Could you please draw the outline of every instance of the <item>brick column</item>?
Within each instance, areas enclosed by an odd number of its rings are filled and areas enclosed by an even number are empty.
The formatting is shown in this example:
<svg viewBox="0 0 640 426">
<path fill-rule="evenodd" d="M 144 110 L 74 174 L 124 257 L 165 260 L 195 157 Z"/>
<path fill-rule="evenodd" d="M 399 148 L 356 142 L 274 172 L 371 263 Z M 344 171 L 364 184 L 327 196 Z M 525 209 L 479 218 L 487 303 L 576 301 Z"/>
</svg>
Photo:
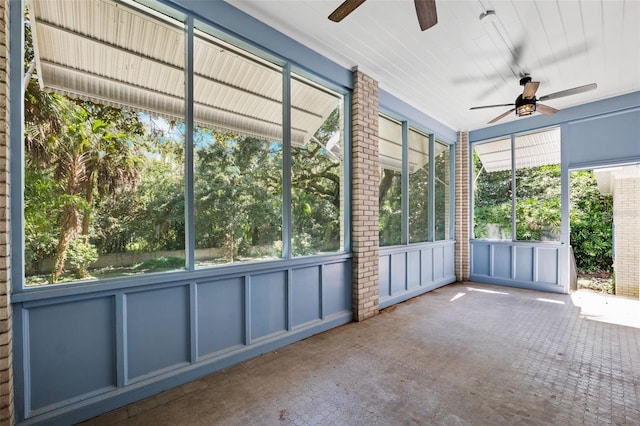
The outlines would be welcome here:
<svg viewBox="0 0 640 426">
<path fill-rule="evenodd" d="M 10 300 L 10 259 L 9 226 L 9 128 L 8 111 L 9 107 L 8 62 L 8 26 L 9 0 L 0 0 L 0 425 L 14 425 L 14 399 L 12 353 L 12 316 Z"/>
<path fill-rule="evenodd" d="M 470 220 L 470 206 L 469 161 L 469 141 L 467 132 L 459 132 L 455 149 L 455 255 L 455 273 L 458 281 L 464 281 L 469 279 L 470 271 L 470 244 L 469 240 Z"/>
<path fill-rule="evenodd" d="M 379 182 L 378 135 L 378 83 L 355 68 L 354 73 L 354 86 L 352 102 L 352 249 L 353 253 L 352 272 L 352 302 L 355 321 L 361 321 L 377 314 L 379 309 Z"/>
</svg>

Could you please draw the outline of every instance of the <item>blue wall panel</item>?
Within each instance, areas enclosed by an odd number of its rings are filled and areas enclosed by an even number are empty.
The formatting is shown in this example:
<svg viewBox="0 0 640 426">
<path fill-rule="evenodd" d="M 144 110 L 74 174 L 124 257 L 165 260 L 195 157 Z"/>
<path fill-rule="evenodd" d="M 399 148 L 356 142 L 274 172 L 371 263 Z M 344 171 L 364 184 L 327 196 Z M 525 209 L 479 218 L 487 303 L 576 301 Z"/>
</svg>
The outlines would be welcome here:
<svg viewBox="0 0 640 426">
<path fill-rule="evenodd" d="M 558 250 L 554 248 L 544 248 L 540 247 L 536 249 L 537 251 L 537 282 L 556 284 L 558 281 Z"/>
<path fill-rule="evenodd" d="M 407 289 L 409 290 L 414 289 L 420 286 L 422 282 L 421 277 L 421 253 L 419 250 L 407 252 L 407 264 L 406 268 L 407 272 Z"/>
<path fill-rule="evenodd" d="M 232 348 L 239 345 L 243 345 L 245 341 L 244 280 L 240 277 L 197 284 L 197 322 L 198 356 L 204 356 L 225 349 Z"/>
<path fill-rule="evenodd" d="M 251 338 L 255 339 L 286 330 L 287 326 L 287 312 L 286 307 L 287 295 L 286 274 L 283 272 L 272 272 L 274 273 L 252 275 L 251 280 Z"/>
<path fill-rule="evenodd" d="M 29 363 L 31 382 L 29 387 L 31 399 L 31 409 L 36 410 L 49 405 L 88 393 L 116 386 L 116 375 L 114 302 L 113 297 L 100 297 L 102 298 L 28 308 Z"/>
<path fill-rule="evenodd" d="M 494 246 L 494 253 L 493 257 L 494 261 L 494 270 L 493 275 L 497 277 L 506 278 L 511 279 L 511 264 L 512 266 L 511 246 Z"/>
<path fill-rule="evenodd" d="M 313 267 L 292 270 L 292 284 L 291 288 L 292 294 L 292 327 L 298 326 L 308 322 L 321 319 L 321 291 L 320 268 L 318 265 Z"/>
<path fill-rule="evenodd" d="M 444 246 L 437 246 L 433 248 L 433 276 L 436 281 L 443 279 L 445 277 L 444 264 Z"/>
<path fill-rule="evenodd" d="M 452 282 L 456 280 L 454 269 L 454 241 L 442 241 L 402 246 L 386 247 L 381 248 L 379 256 L 380 284 L 379 303 L 380 309 L 382 309 Z M 391 276 L 390 286 L 388 281 L 389 268 Z"/>
<path fill-rule="evenodd" d="M 187 285 L 178 286 L 131 293 L 126 298 L 127 333 L 128 379 L 132 379 L 165 368 L 190 361 L 189 350 L 190 323 L 189 318 L 189 289 Z"/>
<path fill-rule="evenodd" d="M 534 254 L 535 250 L 534 247 L 516 247 L 516 263 L 515 279 L 521 281 L 533 281 L 534 277 Z"/>
<path fill-rule="evenodd" d="M 379 257 L 379 296 L 381 297 L 390 296 L 391 294 L 390 276 L 391 272 L 391 255 L 385 255 Z"/>
<path fill-rule="evenodd" d="M 490 244 L 485 244 L 473 243 L 472 246 L 472 269 L 471 273 L 474 274 L 485 275 L 490 276 L 490 262 L 491 258 L 490 251 Z"/>
<path fill-rule="evenodd" d="M 451 276 L 455 275 L 455 244 L 444 245 L 444 270 L 445 276 Z"/>
<path fill-rule="evenodd" d="M 471 248 L 473 255 L 473 261 L 470 276 L 470 280 L 523 288 L 560 293 L 565 293 L 567 290 L 560 280 L 559 269 L 559 255 L 564 246 L 562 244 L 548 243 L 472 240 Z M 515 265 L 515 274 L 511 274 L 513 265 Z"/>
<path fill-rule="evenodd" d="M 406 277 L 407 273 L 406 266 L 406 253 L 395 253 L 391 255 L 391 295 L 397 294 L 405 291 L 406 287 Z"/>
<path fill-rule="evenodd" d="M 433 270 L 433 249 L 430 247 L 426 247 L 421 249 L 421 263 L 422 267 L 421 276 L 421 283 L 423 284 L 430 283 L 434 281 Z"/>
<path fill-rule="evenodd" d="M 342 262 L 340 263 L 331 263 L 324 265 L 322 274 L 323 288 L 323 300 L 324 308 L 323 315 L 326 317 L 336 314 L 351 311 L 351 262 Z"/>
</svg>

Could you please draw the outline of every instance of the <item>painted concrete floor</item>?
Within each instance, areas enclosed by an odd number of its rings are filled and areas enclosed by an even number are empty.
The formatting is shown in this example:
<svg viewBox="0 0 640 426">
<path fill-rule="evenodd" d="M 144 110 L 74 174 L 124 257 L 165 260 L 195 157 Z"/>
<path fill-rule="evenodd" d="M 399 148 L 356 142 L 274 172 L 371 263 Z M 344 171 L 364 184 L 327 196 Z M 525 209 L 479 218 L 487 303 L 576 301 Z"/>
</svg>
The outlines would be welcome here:
<svg viewBox="0 0 640 426">
<path fill-rule="evenodd" d="M 457 283 L 434 291 L 383 311 L 377 316 L 361 323 L 351 323 L 90 420 L 87 425 L 481 425 L 640 425 L 640 302 L 580 291 L 567 296 L 472 283 Z"/>
</svg>

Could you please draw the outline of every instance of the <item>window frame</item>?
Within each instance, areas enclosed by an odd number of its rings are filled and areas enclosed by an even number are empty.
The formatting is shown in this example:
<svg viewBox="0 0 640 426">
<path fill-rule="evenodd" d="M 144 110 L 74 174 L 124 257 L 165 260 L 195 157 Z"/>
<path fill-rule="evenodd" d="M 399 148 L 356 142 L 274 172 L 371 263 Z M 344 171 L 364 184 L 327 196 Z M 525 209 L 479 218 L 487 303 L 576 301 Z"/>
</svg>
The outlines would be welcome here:
<svg viewBox="0 0 640 426">
<path fill-rule="evenodd" d="M 393 114 L 380 108 L 379 116 L 402 125 L 402 170 L 401 174 L 402 184 L 402 215 L 401 224 L 402 232 L 400 245 L 380 246 L 380 248 L 407 246 L 412 246 L 437 242 L 454 240 L 455 224 L 455 145 L 437 137 L 434 133 L 428 131 L 405 118 Z M 410 130 L 428 137 L 429 142 L 428 151 L 429 178 L 428 185 L 428 221 L 427 240 L 419 242 L 410 242 L 409 213 L 409 136 Z M 435 222 L 435 203 L 436 199 L 435 188 L 435 143 L 439 143 L 448 147 L 449 153 L 449 203 L 448 207 L 449 215 L 448 238 L 440 240 L 436 239 Z"/>
<path fill-rule="evenodd" d="M 345 207 L 343 213 L 342 234 L 344 239 L 342 250 L 330 254 L 322 253 L 307 255 L 311 257 L 343 255 L 351 251 L 351 212 L 349 208 L 351 196 L 351 120 L 351 90 L 327 79 L 299 64 L 240 36 L 205 18 L 176 4 L 168 5 L 159 0 L 125 1 L 127 6 L 138 7 L 156 19 L 163 13 L 184 23 L 185 39 L 185 115 L 185 207 L 185 268 L 176 271 L 151 273 L 94 280 L 75 280 L 71 282 L 53 283 L 42 286 L 26 286 L 25 270 L 24 195 L 24 85 L 23 81 L 24 45 L 24 31 L 23 20 L 25 4 L 21 1 L 11 3 L 9 10 L 9 21 L 11 26 L 10 49 L 10 111 L 9 122 L 11 134 L 9 142 L 11 175 L 10 180 L 10 217 L 12 234 L 11 243 L 11 279 L 14 293 L 33 293 L 56 289 L 68 289 L 72 292 L 91 292 L 105 289 L 145 285 L 158 280 L 158 276 L 163 275 L 162 281 L 180 279 L 186 273 L 204 275 L 229 272 L 255 268 L 270 262 L 292 261 L 291 184 L 291 82 L 292 72 L 342 97 L 343 158 L 344 168 L 341 176 L 344 190 L 340 195 Z M 194 41 L 197 31 L 204 31 L 248 55 L 255 56 L 255 60 L 270 63 L 282 69 L 282 142 L 283 146 L 282 223 L 282 257 L 266 260 L 254 260 L 240 264 L 226 264 L 196 269 L 195 258 L 194 138 Z"/>
<path fill-rule="evenodd" d="M 470 144 L 469 166 L 470 194 L 470 239 L 514 243 L 549 244 L 557 244 L 562 243 L 562 216 L 563 207 L 562 160 L 562 127 L 556 125 L 523 132 L 509 134 L 484 140 L 475 141 Z M 559 185 L 560 191 L 560 209 L 559 213 L 561 222 L 561 229 L 556 240 L 527 240 L 517 239 L 517 202 L 518 200 L 517 187 L 516 149 L 516 139 L 521 137 L 539 133 L 549 132 L 552 131 L 557 131 L 559 136 L 559 149 L 560 161 L 556 164 L 561 167 L 561 173 Z M 474 176 L 474 150 L 477 145 L 499 141 L 507 139 L 510 141 L 510 187 L 512 195 L 510 201 L 511 219 L 510 223 L 511 229 L 510 239 L 497 240 L 476 237 L 475 232 L 475 198 L 476 180 Z"/>
</svg>

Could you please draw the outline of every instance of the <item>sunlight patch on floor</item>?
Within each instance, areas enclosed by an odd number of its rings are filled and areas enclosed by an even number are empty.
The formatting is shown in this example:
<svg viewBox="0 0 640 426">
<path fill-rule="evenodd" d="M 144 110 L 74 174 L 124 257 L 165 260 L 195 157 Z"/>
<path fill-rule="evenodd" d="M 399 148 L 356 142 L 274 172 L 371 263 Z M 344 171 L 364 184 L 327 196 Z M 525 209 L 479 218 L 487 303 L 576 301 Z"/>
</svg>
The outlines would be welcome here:
<svg viewBox="0 0 640 426">
<path fill-rule="evenodd" d="M 587 319 L 597 321 L 626 326 L 640 328 L 640 301 L 617 296 L 613 296 L 596 293 L 588 290 L 579 290 L 571 293 L 571 299 L 573 303 L 581 309 L 581 316 Z"/>
</svg>

